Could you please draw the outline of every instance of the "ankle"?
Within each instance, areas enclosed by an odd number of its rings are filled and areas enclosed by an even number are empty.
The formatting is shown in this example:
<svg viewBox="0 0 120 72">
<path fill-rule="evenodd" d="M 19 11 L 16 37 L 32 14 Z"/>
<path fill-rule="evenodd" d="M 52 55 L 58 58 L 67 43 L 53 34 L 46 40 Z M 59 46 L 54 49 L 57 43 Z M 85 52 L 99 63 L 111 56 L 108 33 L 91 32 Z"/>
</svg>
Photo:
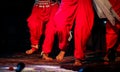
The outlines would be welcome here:
<svg viewBox="0 0 120 72">
<path fill-rule="evenodd" d="M 65 55 L 65 51 L 60 51 L 61 56 L 62 55 Z"/>
<path fill-rule="evenodd" d="M 38 49 L 39 48 L 38 44 L 34 45 L 32 43 L 31 47 L 35 49 Z"/>
<path fill-rule="evenodd" d="M 81 60 L 79 59 L 75 59 L 74 65 L 77 66 L 81 66 L 82 64 Z"/>
<path fill-rule="evenodd" d="M 49 54 L 48 53 L 44 53 L 42 50 L 41 55 L 41 56 L 46 57 L 47 56 L 48 58 Z"/>
<path fill-rule="evenodd" d="M 35 51 L 39 49 L 32 47 L 32 49 L 31 47 L 32 51 Z"/>
</svg>

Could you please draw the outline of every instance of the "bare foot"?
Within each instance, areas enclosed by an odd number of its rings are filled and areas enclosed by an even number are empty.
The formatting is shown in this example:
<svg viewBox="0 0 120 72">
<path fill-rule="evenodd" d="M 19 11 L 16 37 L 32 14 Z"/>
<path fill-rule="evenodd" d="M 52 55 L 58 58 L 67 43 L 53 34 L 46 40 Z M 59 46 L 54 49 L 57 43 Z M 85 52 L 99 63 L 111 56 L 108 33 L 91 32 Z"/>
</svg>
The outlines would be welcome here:
<svg viewBox="0 0 120 72">
<path fill-rule="evenodd" d="M 56 60 L 59 62 L 61 62 L 63 60 L 65 53 L 65 51 L 60 51 L 60 53 L 56 56 Z"/>
<path fill-rule="evenodd" d="M 107 54 L 104 58 L 104 61 L 109 61 L 108 56 L 107 58 Z"/>
<path fill-rule="evenodd" d="M 34 52 L 38 50 L 34 48 L 32 48 L 28 50 L 27 49 L 26 54 L 28 54 L 29 55 L 34 53 Z"/>
<path fill-rule="evenodd" d="M 80 60 L 78 59 L 76 59 L 73 65 L 76 66 L 81 66 L 82 64 Z"/>
<path fill-rule="evenodd" d="M 44 53 L 42 56 L 43 59 L 47 61 L 52 61 L 53 59 L 52 58 L 48 56 L 49 55 Z"/>
<path fill-rule="evenodd" d="M 31 45 L 31 49 L 28 50 L 27 49 L 26 54 L 30 55 L 28 54 L 33 54 L 34 52 L 38 50 L 38 44 L 34 45 Z"/>
</svg>

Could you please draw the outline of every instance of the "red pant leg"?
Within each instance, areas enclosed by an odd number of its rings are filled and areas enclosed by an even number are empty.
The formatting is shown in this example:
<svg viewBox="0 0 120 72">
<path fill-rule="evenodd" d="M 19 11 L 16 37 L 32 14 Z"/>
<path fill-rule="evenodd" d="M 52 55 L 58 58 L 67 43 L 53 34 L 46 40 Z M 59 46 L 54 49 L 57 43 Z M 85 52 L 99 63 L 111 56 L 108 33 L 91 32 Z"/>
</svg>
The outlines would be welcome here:
<svg viewBox="0 0 120 72">
<path fill-rule="evenodd" d="M 73 22 L 75 18 L 75 14 L 77 6 L 77 0 L 62 0 L 61 3 L 61 4 L 58 11 L 57 12 L 55 16 L 56 29 L 57 29 L 59 40 L 59 47 L 61 50 L 65 50 L 67 46 L 68 42 L 69 32 L 71 29 L 73 25 Z"/>
<path fill-rule="evenodd" d="M 118 39 L 118 33 L 115 32 L 120 29 L 120 22 L 116 21 L 116 27 L 115 25 L 116 29 L 115 31 L 112 26 L 111 26 L 109 22 L 107 22 L 106 27 L 106 43 L 107 51 L 110 47 L 111 49 L 116 43 Z M 112 7 L 120 17 L 120 0 L 109 0 L 112 5 Z"/>
<path fill-rule="evenodd" d="M 45 22 L 48 21 L 49 15 L 49 13 L 50 9 L 48 8 L 42 8 L 41 6 L 41 8 L 38 6 L 34 5 L 33 8 L 33 10 L 30 16 L 27 20 L 28 21 L 28 25 L 30 33 L 30 36 L 31 44 L 35 45 L 39 43 L 39 40 L 44 31 L 42 30 L 44 30 Z"/>
<path fill-rule="evenodd" d="M 91 33 L 92 28 L 94 21 L 94 14 L 92 6 L 92 0 L 79 0 L 79 4 L 76 17 L 76 24 L 74 30 L 75 44 L 75 49 L 74 54 L 75 58 L 79 59 L 83 59 L 84 57 L 84 49 L 86 48 L 86 44 L 89 37 Z"/>
<path fill-rule="evenodd" d="M 110 23 L 109 21 L 106 25 L 106 42 L 107 52 L 108 50 L 108 49 L 113 47 L 116 43 L 118 38 L 118 34 L 116 32 L 112 27 L 110 24 Z"/>
<path fill-rule="evenodd" d="M 55 24 L 53 19 L 55 14 L 56 14 L 56 13 L 58 9 L 59 5 L 57 2 L 55 5 L 51 6 L 51 11 L 49 20 L 47 24 L 46 25 L 45 35 L 45 39 L 42 47 L 42 51 L 45 53 L 50 53 L 52 49 L 54 41 L 54 39 L 56 32 Z"/>
</svg>

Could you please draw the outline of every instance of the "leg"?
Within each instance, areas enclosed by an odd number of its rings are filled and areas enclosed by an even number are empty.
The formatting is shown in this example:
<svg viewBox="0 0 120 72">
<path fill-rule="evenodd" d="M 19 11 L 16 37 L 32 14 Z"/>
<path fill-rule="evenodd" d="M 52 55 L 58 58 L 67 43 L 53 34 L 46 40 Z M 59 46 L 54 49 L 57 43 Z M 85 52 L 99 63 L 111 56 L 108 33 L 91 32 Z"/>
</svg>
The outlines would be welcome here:
<svg viewBox="0 0 120 72">
<path fill-rule="evenodd" d="M 63 59 L 65 55 L 65 51 L 61 50 L 60 52 L 56 57 L 57 61 L 62 61 L 62 59 Z M 72 38 L 72 35 L 71 30 L 69 33 L 70 35 L 68 39 L 69 42 Z"/>
<path fill-rule="evenodd" d="M 73 65 L 76 66 L 81 66 L 82 64 L 82 63 L 79 59 L 75 59 L 75 61 Z"/>
<path fill-rule="evenodd" d="M 118 34 L 117 31 L 116 31 L 112 28 L 112 26 L 110 25 L 110 22 L 107 22 L 107 24 L 106 24 L 106 47 L 107 49 L 106 49 L 106 54 L 104 58 L 105 61 L 111 61 L 111 60 L 113 61 L 115 61 L 115 53 L 116 53 L 116 48 L 118 47 Z M 112 60 L 113 58 L 114 60 Z M 116 26 L 117 29 L 117 26 Z M 114 58 L 113 57 L 114 57 Z M 111 58 L 112 58 L 112 59 Z"/>
<path fill-rule="evenodd" d="M 53 59 L 51 57 L 50 58 L 48 53 L 41 52 L 42 59 L 46 60 L 47 61 L 52 61 Z"/>
<path fill-rule="evenodd" d="M 33 54 L 34 52 L 38 50 L 38 45 L 31 45 L 32 48 L 26 51 L 26 54 L 30 55 L 28 54 Z"/>
<path fill-rule="evenodd" d="M 31 49 L 26 51 L 26 54 L 31 54 L 38 50 L 39 46 L 38 48 L 39 40 L 43 32 L 43 21 L 37 18 L 39 18 L 39 14 L 38 16 L 40 9 L 39 11 L 40 8 L 36 6 L 34 6 L 33 9 L 32 13 L 28 19 L 27 18 L 29 30 L 30 34 L 31 48 Z"/>
<path fill-rule="evenodd" d="M 39 24 L 39 25 L 34 26 L 32 25 L 33 24 L 29 25 L 30 31 L 30 36 L 31 34 L 30 38 L 31 44 L 31 49 L 26 51 L 26 54 L 32 54 L 36 51 L 38 50 L 39 46 L 39 40 L 43 32 L 42 30 L 43 26 L 41 21 Z M 34 25 L 35 25 L 35 24 L 34 23 Z"/>
<path fill-rule="evenodd" d="M 116 32 L 119 32 L 120 26 L 119 26 L 120 22 L 119 22 L 116 20 L 116 24 L 115 24 L 116 26 L 115 26 L 116 28 L 112 27 L 111 25 L 110 22 L 107 22 L 107 24 L 106 24 L 106 55 L 105 55 L 104 60 L 106 60 L 109 61 L 110 59 L 108 58 L 110 55 L 108 54 L 109 50 L 112 50 L 112 48 L 114 48 L 115 45 L 116 45 L 116 43 L 118 43 L 119 46 L 119 43 L 117 42 L 118 41 L 119 33 Z M 119 2 L 120 2 L 120 0 L 109 0 L 111 4 L 113 7 L 112 8 L 116 11 L 117 14 L 120 16 L 119 9 L 120 9 L 120 5 Z M 117 47 L 115 48 L 115 52 Z M 114 56 L 115 54 L 113 54 Z M 112 56 L 112 55 L 111 55 Z M 114 60 L 115 60 L 115 59 Z"/>
<path fill-rule="evenodd" d="M 85 55 L 84 52 L 84 51 L 86 48 L 86 44 L 89 37 L 91 33 L 92 28 L 94 21 L 94 14 L 92 6 L 92 1 L 90 0 L 86 0 L 86 2 L 82 1 L 84 0 L 79 0 L 78 4 L 79 4 L 76 17 L 76 24 L 74 30 L 75 28 L 74 32 L 75 30 L 74 34 L 75 40 L 75 53 L 74 51 L 75 60 L 74 65 L 78 66 L 83 64 L 81 62 L 80 60 L 83 60 Z"/>
<path fill-rule="evenodd" d="M 49 61 L 53 60 L 50 56 L 49 58 L 49 54 L 51 51 L 53 46 L 54 40 L 54 39 L 56 32 L 55 24 L 53 18 L 56 13 L 56 12 L 58 9 L 59 5 L 56 3 L 55 5 L 51 6 L 51 12 L 50 16 L 49 21 L 46 26 L 45 34 L 45 38 L 42 48 L 43 53 L 44 51 L 43 55 L 43 59 Z"/>
<path fill-rule="evenodd" d="M 63 59 L 65 55 L 65 51 L 63 51 L 61 50 L 59 54 L 56 56 L 56 60 L 59 62 L 61 62 Z"/>
<path fill-rule="evenodd" d="M 59 9 L 56 14 L 55 17 L 55 21 L 57 29 L 57 32 L 59 40 L 59 47 L 61 51 L 60 52 L 56 57 L 56 60 L 60 62 L 61 61 L 62 61 L 65 55 L 65 52 L 67 48 L 68 42 L 69 32 L 71 29 L 72 28 L 75 17 L 75 11 L 77 7 L 76 2 L 78 1 L 76 0 L 70 1 L 72 2 L 66 1 L 65 0 L 60 3 L 62 3 L 59 8 Z"/>
</svg>

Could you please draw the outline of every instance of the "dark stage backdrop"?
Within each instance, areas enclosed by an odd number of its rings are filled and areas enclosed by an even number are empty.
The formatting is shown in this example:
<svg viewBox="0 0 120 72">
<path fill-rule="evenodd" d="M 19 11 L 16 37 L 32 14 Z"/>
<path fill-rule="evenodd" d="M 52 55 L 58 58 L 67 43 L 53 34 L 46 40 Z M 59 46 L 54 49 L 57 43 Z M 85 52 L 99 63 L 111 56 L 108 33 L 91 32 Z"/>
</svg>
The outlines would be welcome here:
<svg viewBox="0 0 120 72">
<path fill-rule="evenodd" d="M 1 38 L 0 43 L 1 41 L 0 45 L 1 44 L 0 48 L 0 50 L 1 48 L 0 53 L 4 54 L 8 53 L 12 53 L 18 51 L 24 51 L 29 45 L 29 32 L 27 27 L 27 23 L 26 20 L 29 15 L 30 15 L 33 3 L 34 3 L 34 0 L 2 0 L 1 4 L 2 2 L 3 4 L 1 12 L 2 11 L 1 15 L 2 13 L 1 20 L 2 18 L 1 29 L 2 29 L 1 32 L 2 30 L 1 34 Z"/>
<path fill-rule="evenodd" d="M 0 23 L 1 30 L 0 45 L 1 43 L 0 47 L 1 51 L 0 49 L 0 53 L 1 57 L 3 55 L 11 54 L 19 52 L 24 52 L 28 49 L 30 48 L 30 43 L 29 38 L 30 34 L 29 33 L 29 29 L 28 29 L 26 20 L 30 14 L 32 9 L 33 3 L 34 5 L 34 0 L 2 0 L 3 5 L 1 9 L 2 9 L 1 12 L 2 16 L 1 14 L 1 25 Z M 88 51 L 89 50 L 96 51 L 96 49 L 102 49 L 104 46 L 104 40 L 105 26 L 97 17 L 96 15 L 95 22 L 91 36 L 89 39 L 87 46 Z M 73 52 L 73 38 L 71 42 L 70 43 L 69 50 L 70 52 L 68 53 L 72 52 L 71 55 Z M 57 48 L 57 36 L 55 40 L 55 44 L 54 48 Z M 43 41 L 44 37 L 44 35 L 42 38 Z M 39 42 L 42 44 L 42 41 Z M 68 55 L 70 55 L 69 53 Z"/>
</svg>

